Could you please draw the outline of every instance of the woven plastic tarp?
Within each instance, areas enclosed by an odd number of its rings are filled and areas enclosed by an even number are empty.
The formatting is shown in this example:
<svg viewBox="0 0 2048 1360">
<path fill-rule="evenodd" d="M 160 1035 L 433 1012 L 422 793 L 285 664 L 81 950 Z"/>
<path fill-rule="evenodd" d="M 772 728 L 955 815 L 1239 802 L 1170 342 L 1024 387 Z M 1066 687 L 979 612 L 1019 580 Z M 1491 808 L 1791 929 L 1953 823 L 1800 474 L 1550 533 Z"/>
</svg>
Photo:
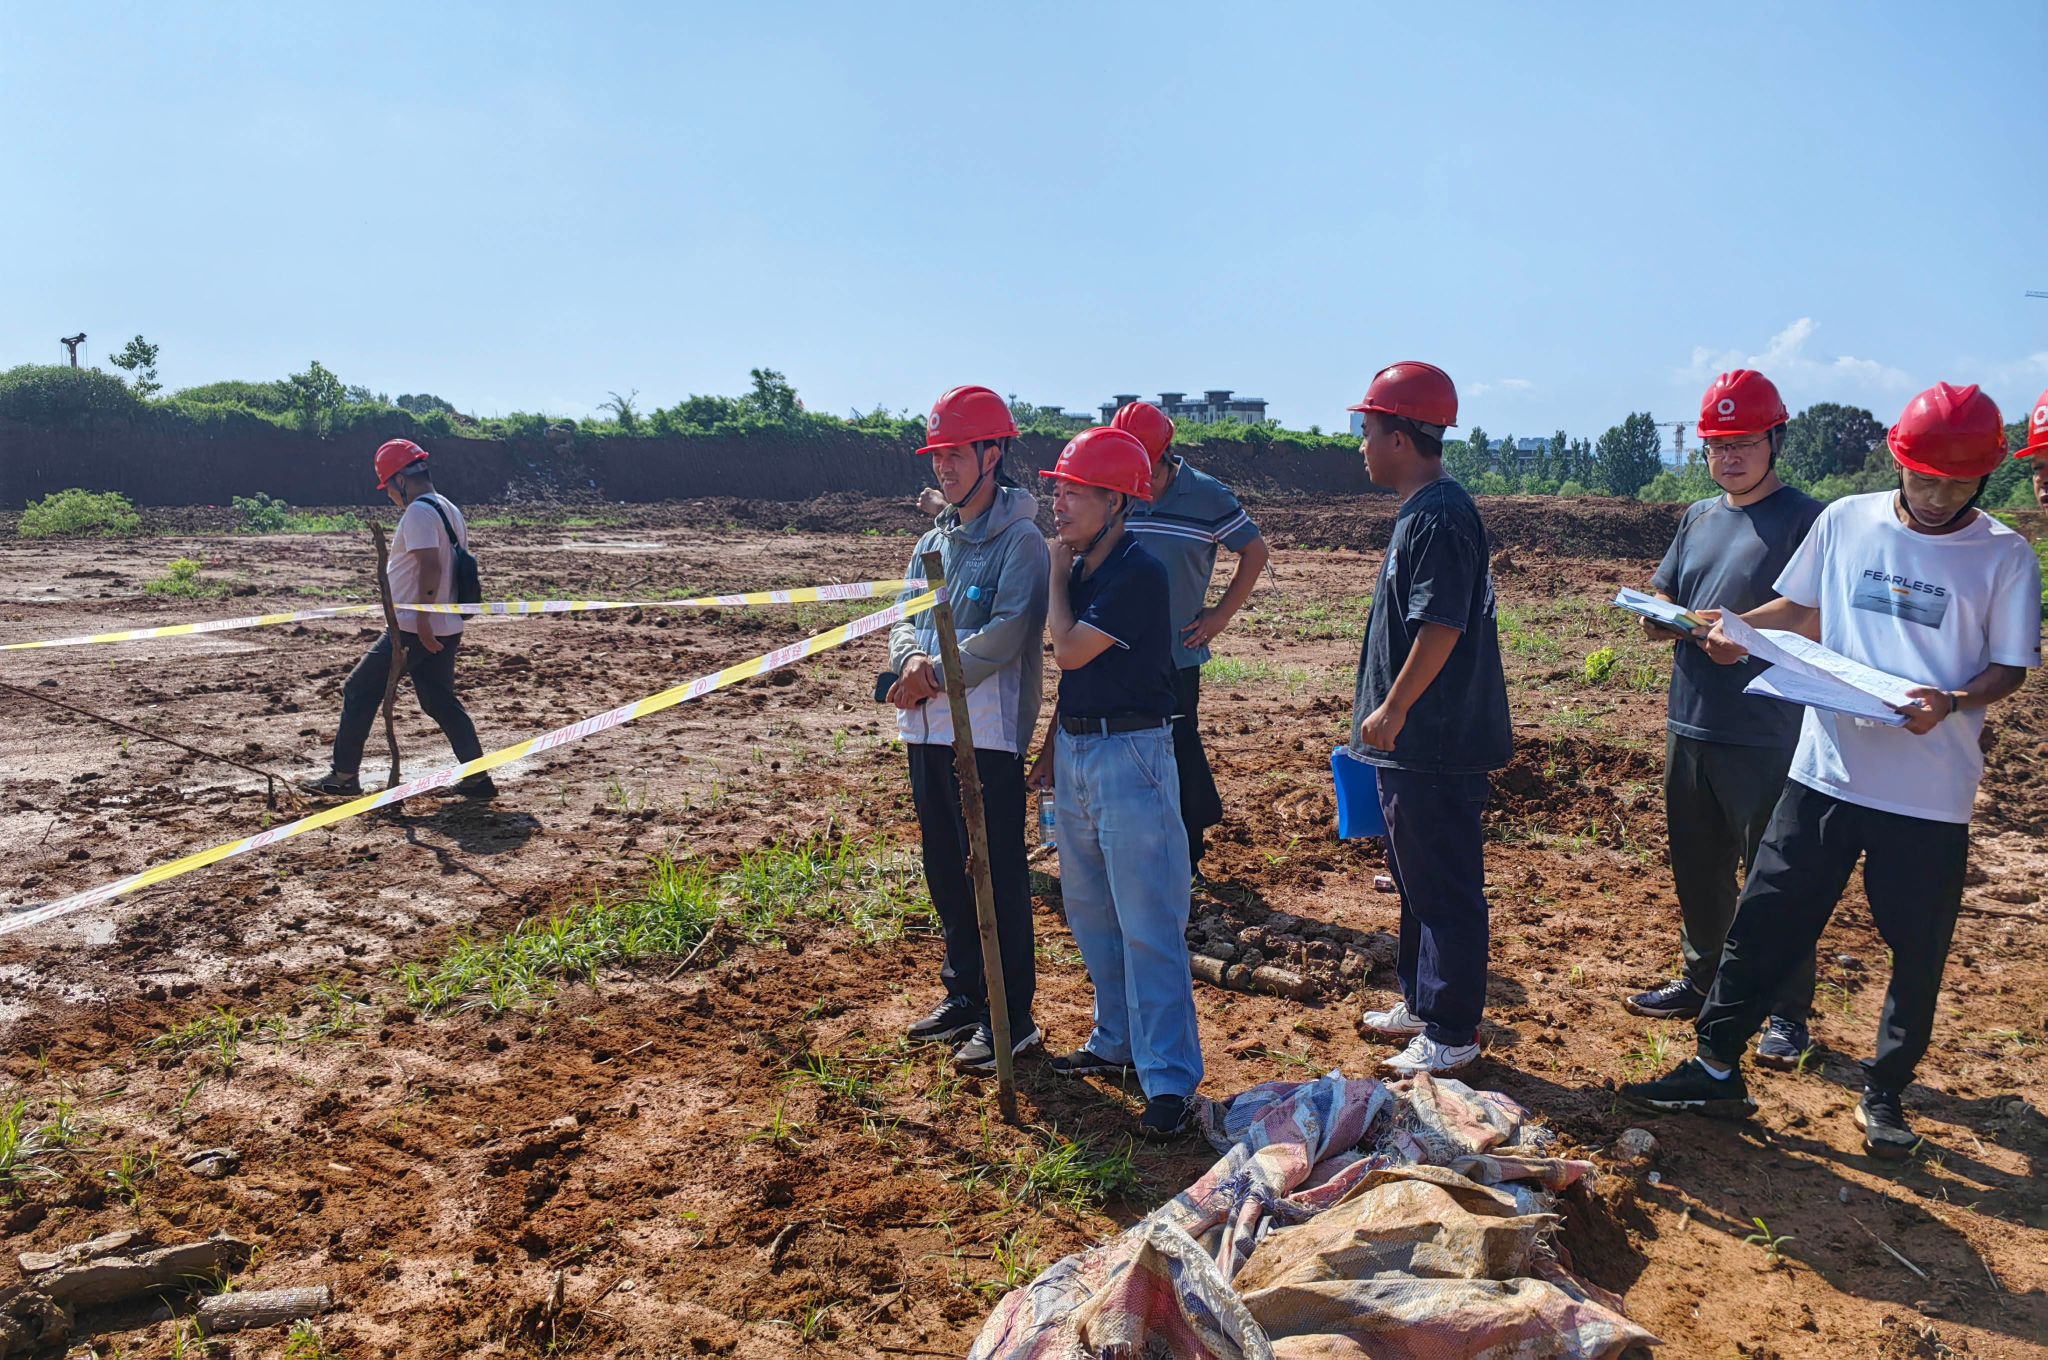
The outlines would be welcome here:
<svg viewBox="0 0 2048 1360">
<path fill-rule="evenodd" d="M 1332 1074 L 1312 1083 L 1269 1083 L 1201 1109 L 1202 1130 L 1223 1156 L 1197 1182 L 1120 1236 L 1062 1260 L 1000 1301 L 970 1351 L 970 1360 L 1461 1360 L 1473 1357 L 1560 1357 L 1600 1360 L 1657 1339 L 1622 1316 L 1617 1300 L 1571 1277 L 1552 1251 L 1551 1196 L 1594 1171 L 1590 1163 L 1550 1155 L 1548 1135 L 1507 1097 L 1426 1076 L 1391 1085 Z"/>
</svg>

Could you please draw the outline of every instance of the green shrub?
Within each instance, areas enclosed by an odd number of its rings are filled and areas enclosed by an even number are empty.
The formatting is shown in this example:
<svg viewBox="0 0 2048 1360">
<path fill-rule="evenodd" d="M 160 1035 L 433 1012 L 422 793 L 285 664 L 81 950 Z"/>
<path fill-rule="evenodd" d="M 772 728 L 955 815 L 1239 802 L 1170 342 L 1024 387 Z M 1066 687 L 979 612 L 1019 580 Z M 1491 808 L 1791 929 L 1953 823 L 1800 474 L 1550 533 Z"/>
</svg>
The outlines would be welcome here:
<svg viewBox="0 0 2048 1360">
<path fill-rule="evenodd" d="M 1648 503 L 1690 503 L 1719 494 L 1720 489 L 1702 466 L 1695 465 L 1680 471 L 1668 469 L 1661 472 L 1636 493 L 1637 500 Z"/>
<path fill-rule="evenodd" d="M 66 365 L 21 365 L 0 374 L 0 417 L 43 427 L 80 424 L 107 417 L 137 418 L 148 408 L 123 380 L 97 369 L 70 367 Z"/>
<path fill-rule="evenodd" d="M 196 599 L 217 597 L 227 593 L 227 583 L 202 578 L 199 574 L 202 564 L 194 559 L 182 558 L 170 563 L 166 575 L 146 584 L 145 589 L 149 595 Z"/>
<path fill-rule="evenodd" d="M 130 536 L 141 529 L 141 518 L 126 497 L 114 492 L 97 493 L 73 488 L 53 493 L 28 505 L 20 517 L 18 529 L 19 536 L 37 538 L 64 535 L 93 534 L 105 536 Z"/>
<path fill-rule="evenodd" d="M 293 408 L 290 400 L 281 383 L 226 380 L 181 389 L 173 395 L 173 400 L 212 405 L 240 407 L 252 411 L 278 415 Z"/>
<path fill-rule="evenodd" d="M 1565 498 L 1585 498 L 1592 494 L 1584 485 L 1575 480 L 1566 480 L 1557 490 L 1557 496 Z"/>
<path fill-rule="evenodd" d="M 1598 685 L 1604 684 L 1616 670 L 1618 663 L 1618 656 L 1614 648 L 1601 648 L 1591 653 L 1585 658 L 1583 672 L 1587 684 Z"/>
<path fill-rule="evenodd" d="M 242 519 L 244 528 L 252 532 L 275 533 L 284 532 L 292 516 L 291 507 L 284 501 L 259 492 L 253 497 L 234 496 L 231 503 Z"/>
<path fill-rule="evenodd" d="M 283 532 L 299 534 L 341 533 L 362 531 L 367 527 L 366 522 L 359 516 L 351 512 L 336 514 L 310 514 L 302 512 L 292 512 L 283 526 Z"/>
</svg>

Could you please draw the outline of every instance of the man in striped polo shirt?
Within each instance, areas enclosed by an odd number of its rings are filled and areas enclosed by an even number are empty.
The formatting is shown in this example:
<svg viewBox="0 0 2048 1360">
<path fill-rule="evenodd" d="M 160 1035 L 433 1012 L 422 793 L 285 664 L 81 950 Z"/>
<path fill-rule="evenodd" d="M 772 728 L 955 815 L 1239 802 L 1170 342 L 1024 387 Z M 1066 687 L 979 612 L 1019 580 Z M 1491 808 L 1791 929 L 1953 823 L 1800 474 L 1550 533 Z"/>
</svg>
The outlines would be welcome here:
<svg viewBox="0 0 2048 1360">
<path fill-rule="evenodd" d="M 1197 712 L 1202 665 L 1211 658 L 1208 643 L 1226 628 L 1249 596 L 1271 553 L 1259 530 L 1227 486 L 1169 453 L 1175 425 L 1156 405 L 1135 401 L 1117 412 L 1111 424 L 1138 437 L 1152 461 L 1152 500 L 1132 503 L 1126 527 L 1165 568 L 1169 585 L 1176 695 L 1173 737 L 1194 884 L 1205 885 L 1200 869 L 1205 829 L 1222 821 L 1221 801 L 1199 734 Z M 1206 604 L 1219 544 L 1238 555 L 1239 563 L 1218 604 Z"/>
</svg>

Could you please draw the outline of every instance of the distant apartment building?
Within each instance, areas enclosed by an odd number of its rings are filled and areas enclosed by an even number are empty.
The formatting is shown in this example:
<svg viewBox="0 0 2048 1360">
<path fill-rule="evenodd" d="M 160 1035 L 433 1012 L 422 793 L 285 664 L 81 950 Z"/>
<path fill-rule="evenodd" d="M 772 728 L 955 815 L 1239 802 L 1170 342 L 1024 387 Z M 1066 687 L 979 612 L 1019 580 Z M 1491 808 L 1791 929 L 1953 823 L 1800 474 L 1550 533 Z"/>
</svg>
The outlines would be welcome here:
<svg viewBox="0 0 2048 1360">
<path fill-rule="evenodd" d="M 1236 397 L 1231 389 L 1207 389 L 1199 400 L 1191 400 L 1188 393 L 1169 391 L 1159 393 L 1157 404 L 1175 423 L 1207 424 L 1228 421 L 1253 424 L 1265 421 L 1267 404 L 1264 399 Z M 1141 399 L 1138 394 L 1119 394 L 1099 407 L 1103 423 L 1107 424 L 1121 407 Z"/>
</svg>

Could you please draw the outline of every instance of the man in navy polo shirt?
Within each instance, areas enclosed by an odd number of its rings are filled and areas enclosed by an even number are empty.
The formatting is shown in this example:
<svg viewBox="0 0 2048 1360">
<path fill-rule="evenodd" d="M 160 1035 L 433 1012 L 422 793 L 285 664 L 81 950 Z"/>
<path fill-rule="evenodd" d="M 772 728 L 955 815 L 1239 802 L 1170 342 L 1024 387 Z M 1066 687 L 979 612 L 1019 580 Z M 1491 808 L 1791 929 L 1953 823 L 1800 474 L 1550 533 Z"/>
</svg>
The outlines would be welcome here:
<svg viewBox="0 0 2048 1360">
<path fill-rule="evenodd" d="M 1150 503 L 1132 505 L 1127 527 L 1161 563 L 1167 572 L 1176 688 L 1174 734 L 1181 803 L 1195 885 L 1204 886 L 1200 870 L 1206 828 L 1222 821 L 1222 804 L 1197 725 L 1201 668 L 1210 658 L 1209 642 L 1227 628 L 1248 598 L 1271 555 L 1260 531 L 1225 484 L 1168 452 L 1176 429 L 1171 419 L 1149 402 L 1132 402 L 1116 412 L 1111 426 L 1132 433 L 1145 447 L 1152 464 Z M 1238 566 L 1217 605 L 1206 603 L 1219 545 L 1240 556 Z"/>
<path fill-rule="evenodd" d="M 1381 1065 L 1403 1076 L 1454 1073 L 1479 1058 L 1477 1032 L 1484 1006 L 1490 941 L 1480 814 L 1490 789 L 1489 773 L 1509 763 L 1512 745 L 1487 534 L 1472 497 L 1442 470 L 1442 434 L 1458 420 L 1455 388 L 1446 373 L 1431 365 L 1406 361 L 1381 371 L 1356 409 L 1365 413 L 1362 449 L 1370 479 L 1397 492 L 1402 500 L 1374 595 L 1357 676 L 1351 755 L 1376 767 L 1389 864 L 1401 900 L 1398 971 L 1403 996 L 1390 1009 L 1364 1013 L 1360 1028 L 1409 1045 Z"/>
<path fill-rule="evenodd" d="M 1172 735 L 1175 694 L 1165 569 L 1125 529 L 1127 507 L 1150 494 L 1150 462 L 1141 443 L 1124 431 L 1099 426 L 1075 436 L 1046 477 L 1059 482 L 1053 505 L 1057 540 L 1051 547 L 1048 629 L 1061 680 L 1054 722 L 1029 776 L 1032 786 L 1055 788 L 1063 905 L 1095 990 L 1094 1029 L 1082 1049 L 1047 1064 L 1060 1075 L 1119 1074 L 1135 1064 L 1148 1104 L 1138 1123 L 1139 1135 L 1162 1140 L 1184 1133 L 1203 1070 L 1185 934 L 1190 905 L 1190 876 Z"/>
</svg>

